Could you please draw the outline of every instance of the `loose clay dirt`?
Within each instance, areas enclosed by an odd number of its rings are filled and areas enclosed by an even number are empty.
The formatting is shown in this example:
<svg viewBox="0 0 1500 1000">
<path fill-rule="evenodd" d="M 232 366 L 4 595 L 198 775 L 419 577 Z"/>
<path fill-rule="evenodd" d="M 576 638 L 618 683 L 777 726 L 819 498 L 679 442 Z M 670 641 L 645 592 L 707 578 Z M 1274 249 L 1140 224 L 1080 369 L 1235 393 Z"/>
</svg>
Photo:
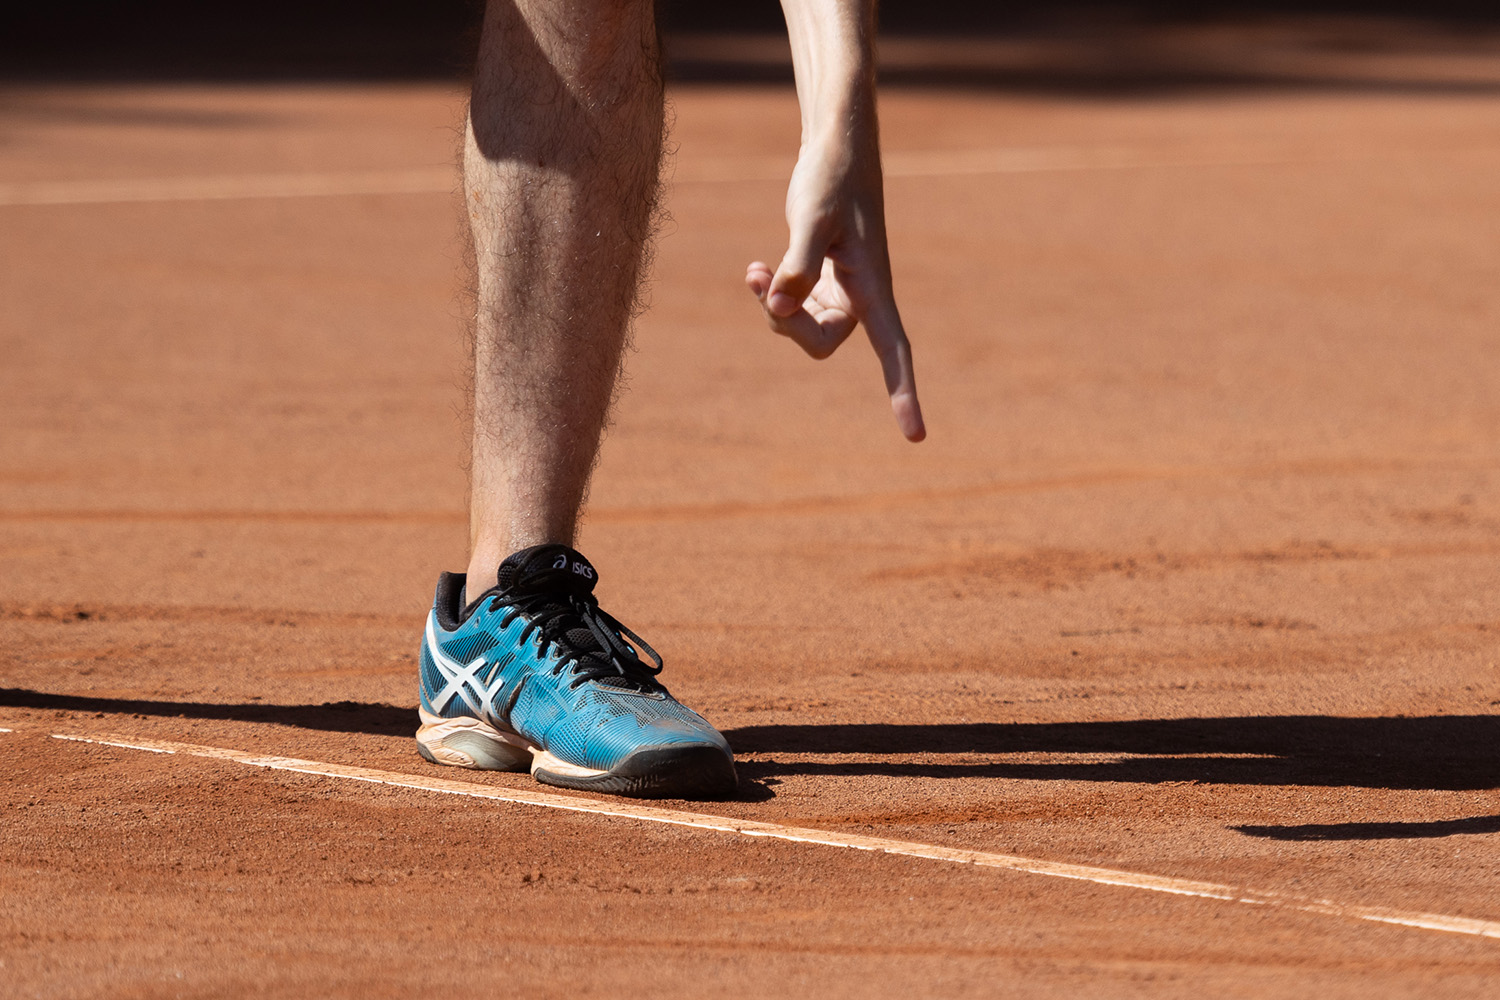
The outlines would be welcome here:
<svg viewBox="0 0 1500 1000">
<path fill-rule="evenodd" d="M 790 89 L 699 87 L 675 91 L 677 156 L 655 276 L 581 545 L 600 568 L 606 606 L 665 652 L 672 690 L 723 728 L 740 756 L 741 799 L 680 808 L 1448 914 L 1500 920 L 1500 601 L 1500 396 L 1496 389 L 1500 99 L 1484 88 L 1371 86 L 1154 91 L 1128 95 L 891 90 L 883 100 L 894 261 L 932 438 L 912 447 L 895 432 L 871 353 L 858 341 L 820 365 L 763 330 L 742 269 L 784 249 L 781 200 L 797 134 Z M 12 996 L 405 996 L 487 991 L 540 996 L 1487 996 L 1500 973 L 1500 942 L 913 859 L 757 840 L 51 740 L 50 733 L 130 734 L 416 773 L 439 773 L 414 754 L 414 653 L 435 574 L 464 561 L 461 255 L 453 194 L 433 192 L 0 206 L 0 727 L 0 981 Z M 462 97 L 445 87 L 12 88 L 4 93 L 0 177 L 12 193 L 40 183 L 412 170 L 451 163 Z M 528 777 L 440 773 L 525 787 Z"/>
</svg>

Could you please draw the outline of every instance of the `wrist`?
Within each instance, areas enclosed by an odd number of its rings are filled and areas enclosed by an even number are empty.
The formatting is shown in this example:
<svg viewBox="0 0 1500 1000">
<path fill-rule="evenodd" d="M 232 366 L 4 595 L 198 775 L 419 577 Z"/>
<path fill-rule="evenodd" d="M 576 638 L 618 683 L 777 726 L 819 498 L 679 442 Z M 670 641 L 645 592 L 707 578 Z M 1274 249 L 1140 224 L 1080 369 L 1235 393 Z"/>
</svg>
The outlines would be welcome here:
<svg viewBox="0 0 1500 1000">
<path fill-rule="evenodd" d="M 817 92 L 802 100 L 802 143 L 846 141 L 876 132 L 875 90 L 872 71 L 868 74 L 857 68 L 822 77 Z"/>
</svg>

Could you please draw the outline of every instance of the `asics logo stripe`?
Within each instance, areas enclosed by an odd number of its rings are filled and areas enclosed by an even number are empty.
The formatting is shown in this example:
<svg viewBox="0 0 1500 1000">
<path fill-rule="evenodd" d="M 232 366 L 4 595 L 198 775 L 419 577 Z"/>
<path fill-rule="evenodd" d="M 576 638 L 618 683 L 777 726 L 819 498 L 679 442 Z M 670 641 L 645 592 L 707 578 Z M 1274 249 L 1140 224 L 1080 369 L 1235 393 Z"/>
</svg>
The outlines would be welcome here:
<svg viewBox="0 0 1500 1000">
<path fill-rule="evenodd" d="M 437 641 L 434 617 L 429 616 L 426 631 L 426 641 L 429 653 L 438 671 L 446 680 L 445 686 L 432 697 L 431 704 L 434 712 L 443 712 L 456 696 L 461 699 L 476 718 L 490 719 L 489 704 L 503 685 L 503 674 L 497 670 L 490 684 L 486 684 L 477 676 L 487 663 L 481 654 L 465 666 L 443 653 Z"/>
</svg>

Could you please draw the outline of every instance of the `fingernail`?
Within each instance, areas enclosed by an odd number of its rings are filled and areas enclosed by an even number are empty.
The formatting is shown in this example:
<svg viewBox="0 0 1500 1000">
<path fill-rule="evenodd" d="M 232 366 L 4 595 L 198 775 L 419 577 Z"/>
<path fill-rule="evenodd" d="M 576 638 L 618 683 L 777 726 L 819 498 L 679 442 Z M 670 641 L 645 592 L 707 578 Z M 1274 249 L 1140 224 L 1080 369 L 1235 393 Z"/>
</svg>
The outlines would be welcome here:
<svg viewBox="0 0 1500 1000">
<path fill-rule="evenodd" d="M 768 307 L 773 314 L 783 317 L 789 316 L 797 310 L 797 302 L 789 295 L 783 292 L 771 292 L 768 301 Z"/>
</svg>

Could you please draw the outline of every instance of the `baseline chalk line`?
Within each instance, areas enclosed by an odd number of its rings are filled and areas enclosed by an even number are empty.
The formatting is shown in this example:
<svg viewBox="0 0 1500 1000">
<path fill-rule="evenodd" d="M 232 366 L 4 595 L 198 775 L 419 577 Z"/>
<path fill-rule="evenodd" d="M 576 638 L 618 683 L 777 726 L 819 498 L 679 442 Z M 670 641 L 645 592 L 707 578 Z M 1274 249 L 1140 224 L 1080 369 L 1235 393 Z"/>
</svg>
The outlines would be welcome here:
<svg viewBox="0 0 1500 1000">
<path fill-rule="evenodd" d="M 272 172 L 255 174 L 0 182 L 0 206 L 51 206 L 375 195 L 452 194 L 460 189 L 459 167 L 455 164 L 380 170 L 316 172 Z M 1076 146 L 938 150 L 891 150 L 883 156 L 883 174 L 890 179 L 1177 168 L 1196 168 L 1344 163 L 1355 160 L 1409 158 L 1411 154 L 1378 152 L 1238 151 L 1230 155 L 1144 148 Z M 689 159 L 676 164 L 667 172 L 667 186 L 787 181 L 796 160 L 792 156 L 771 156 Z M 1481 149 L 1456 151 L 1458 155 L 1494 152 Z"/>
<path fill-rule="evenodd" d="M 278 173 L 87 180 L 44 181 L 0 184 L 0 206 L 104 204 L 117 203 L 193 201 L 333 196 L 418 194 L 454 192 L 460 180 L 455 165 L 409 169 L 315 173 Z"/>
<path fill-rule="evenodd" d="M 460 186 L 459 169 L 456 164 L 403 169 L 323 172 L 275 172 L 248 174 L 43 181 L 0 183 L 0 206 L 46 206 L 283 198 L 454 193 Z M 1102 153 L 1088 149 L 1046 148 L 888 154 L 886 176 L 930 176 L 1117 168 L 1140 160 L 1111 149 Z M 796 160 L 779 155 L 695 160 L 679 164 L 670 173 L 670 184 L 711 184 L 788 180 Z"/>
<path fill-rule="evenodd" d="M 427 776 L 245 752 L 240 750 L 149 739 L 56 733 L 54 739 L 171 755 L 175 754 L 233 762 L 256 767 L 556 809 L 795 842 L 943 861 L 1171 894 L 1221 900 L 1500 940 L 1500 921 L 1488 920 L 1361 905 L 1207 882 L 911 842 L 645 806 L 627 800 L 607 801 Z"/>
</svg>

